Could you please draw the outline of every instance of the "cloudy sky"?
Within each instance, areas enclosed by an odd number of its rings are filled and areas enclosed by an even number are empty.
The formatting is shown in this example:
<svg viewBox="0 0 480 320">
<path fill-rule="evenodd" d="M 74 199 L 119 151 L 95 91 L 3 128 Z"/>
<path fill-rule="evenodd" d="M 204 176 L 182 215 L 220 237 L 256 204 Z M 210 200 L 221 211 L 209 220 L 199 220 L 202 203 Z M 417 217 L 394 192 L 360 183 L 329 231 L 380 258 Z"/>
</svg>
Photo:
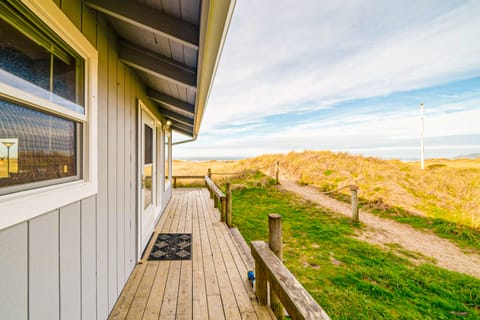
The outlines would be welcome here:
<svg viewBox="0 0 480 320">
<path fill-rule="evenodd" d="M 267 153 L 298 151 L 307 149 L 345 151 L 388 158 L 414 159 L 419 157 L 420 103 L 425 102 L 425 140 L 427 157 L 446 157 L 480 152 L 480 1 L 408 1 L 348 0 L 336 1 L 238 0 L 198 141 L 174 147 L 174 158 L 205 159 L 242 158 Z"/>
</svg>

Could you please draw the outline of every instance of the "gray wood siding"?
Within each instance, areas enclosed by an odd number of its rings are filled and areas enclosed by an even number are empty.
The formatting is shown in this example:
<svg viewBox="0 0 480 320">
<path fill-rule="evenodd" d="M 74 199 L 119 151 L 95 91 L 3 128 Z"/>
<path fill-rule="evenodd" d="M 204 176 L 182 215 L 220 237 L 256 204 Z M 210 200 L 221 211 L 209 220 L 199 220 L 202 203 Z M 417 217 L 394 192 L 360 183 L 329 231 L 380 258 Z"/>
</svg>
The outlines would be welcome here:
<svg viewBox="0 0 480 320">
<path fill-rule="evenodd" d="M 25 222 L 0 231 L 0 281 L 1 285 L 0 296 L 0 319 L 27 319 L 28 313 L 28 223 Z"/>
<path fill-rule="evenodd" d="M 60 315 L 59 268 L 59 212 L 56 210 L 47 214 L 40 216 L 29 221 L 29 267 L 28 271 L 29 279 L 29 320 L 55 319 L 59 319 Z"/>
<path fill-rule="evenodd" d="M 60 213 L 59 217 L 60 223 L 59 228 L 60 264 L 60 309 L 61 319 L 81 320 L 81 219 L 80 202 L 77 202 L 60 209 Z"/>
<path fill-rule="evenodd" d="M 96 313 L 97 299 L 96 290 L 97 286 L 96 275 L 96 258 L 97 254 L 96 239 L 96 197 L 91 197 L 81 201 L 81 216 L 80 218 L 81 238 L 81 312 L 82 320 L 96 319 Z"/>
<path fill-rule="evenodd" d="M 59 0 L 55 2 L 99 51 L 98 80 L 98 194 L 0 231 L 0 319 L 89 319 L 106 319 L 120 294 L 137 261 L 137 215 L 137 171 L 136 167 L 137 139 L 137 99 L 141 99 L 152 110 L 153 106 L 147 97 L 145 87 L 134 71 L 119 61 L 116 49 L 116 35 L 103 16 L 88 8 L 79 0 Z"/>
</svg>

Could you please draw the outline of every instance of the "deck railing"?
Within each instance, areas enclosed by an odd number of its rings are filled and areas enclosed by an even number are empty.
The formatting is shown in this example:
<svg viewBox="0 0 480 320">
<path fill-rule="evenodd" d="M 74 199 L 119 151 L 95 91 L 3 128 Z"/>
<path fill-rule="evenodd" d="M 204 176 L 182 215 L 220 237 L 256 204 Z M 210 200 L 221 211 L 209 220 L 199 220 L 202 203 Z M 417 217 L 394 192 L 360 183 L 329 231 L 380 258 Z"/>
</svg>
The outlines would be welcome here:
<svg viewBox="0 0 480 320">
<path fill-rule="evenodd" d="M 213 199 L 215 208 L 218 208 L 219 204 L 220 204 L 221 221 L 226 223 L 231 229 L 232 225 L 232 198 L 231 187 L 230 183 L 226 183 L 226 192 L 224 193 L 214 182 L 209 175 L 204 177 L 206 186 L 210 193 L 210 198 Z"/>
<path fill-rule="evenodd" d="M 282 243 L 281 216 L 276 214 L 271 214 L 269 217 L 269 244 L 262 241 L 251 241 L 251 251 L 255 264 L 255 270 L 256 282 L 255 289 L 258 301 L 262 304 L 267 305 L 270 300 L 270 306 L 278 320 L 283 319 L 284 307 L 292 319 L 308 319 L 325 320 L 330 319 L 327 314 L 282 262 Z M 270 299 L 268 299 L 268 285 L 270 290 Z"/>
<path fill-rule="evenodd" d="M 172 175 L 173 183 L 173 188 L 176 188 L 177 186 L 177 179 L 204 179 L 204 176 L 202 175 L 174 175 L 173 177 Z"/>
<path fill-rule="evenodd" d="M 281 216 L 276 214 L 271 214 L 269 217 L 269 244 L 262 241 L 251 241 L 251 254 L 255 263 L 255 275 L 256 279 L 255 290 L 258 301 L 262 304 L 270 306 L 278 320 L 284 318 L 284 308 L 292 319 L 307 320 L 313 319 L 324 320 L 330 319 L 327 314 L 282 262 L 282 237 Z M 192 175 L 178 176 L 173 176 L 174 182 L 174 187 L 176 187 L 176 179 L 204 179 L 211 198 L 214 202 L 214 207 L 218 208 L 220 203 L 221 221 L 226 223 L 232 229 L 232 200 L 231 183 L 226 183 L 225 194 L 215 183 L 211 178 L 212 172 L 209 168 L 206 176 L 196 176 Z M 276 167 L 276 180 L 278 184 L 278 177 L 279 167 L 277 162 Z M 351 188 L 353 193 L 357 188 Z M 269 291 L 270 297 L 267 296 Z"/>
</svg>

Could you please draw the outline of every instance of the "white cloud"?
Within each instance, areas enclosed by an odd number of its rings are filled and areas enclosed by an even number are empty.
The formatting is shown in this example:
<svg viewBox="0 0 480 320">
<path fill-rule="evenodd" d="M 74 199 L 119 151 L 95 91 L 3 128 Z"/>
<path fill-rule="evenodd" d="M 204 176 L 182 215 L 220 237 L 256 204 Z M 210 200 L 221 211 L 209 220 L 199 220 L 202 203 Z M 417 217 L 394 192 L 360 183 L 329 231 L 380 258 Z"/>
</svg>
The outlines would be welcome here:
<svg viewBox="0 0 480 320">
<path fill-rule="evenodd" d="M 457 80 L 480 76 L 480 1 L 417 1 L 413 2 L 360 0 L 356 1 L 332 1 L 304 0 L 297 2 L 284 0 L 272 1 L 238 0 L 230 31 L 197 143 L 179 146 L 174 149 L 176 156 L 217 158 L 251 156 L 264 153 L 306 149 L 369 150 L 388 153 L 389 148 L 416 150 L 419 131 L 418 110 L 406 111 L 400 107 L 378 107 L 368 110 L 336 115 L 314 121 L 305 117 L 302 123 L 289 127 L 275 126 L 270 133 L 256 136 L 248 133 L 275 123 L 267 123 L 267 116 L 328 108 L 335 111 L 336 105 L 343 101 L 383 95 L 444 84 Z M 449 103 L 426 103 L 426 138 L 461 135 L 473 136 L 480 135 L 480 99 L 478 94 L 450 93 L 439 96 Z M 456 146 L 468 151 L 478 144 L 456 142 Z M 453 144 L 446 141 L 445 148 Z"/>
<path fill-rule="evenodd" d="M 478 39 L 480 4 L 477 0 L 460 5 L 456 2 L 445 3 L 423 1 L 419 4 L 390 1 L 384 4 L 371 1 L 323 2 L 309 1 L 293 4 L 289 1 L 239 1 L 215 84 L 204 121 L 204 130 L 229 123 L 238 124 L 260 120 L 268 115 L 285 113 L 302 108 L 317 108 L 330 106 L 337 101 L 382 95 L 401 90 L 406 90 L 433 85 L 480 74 L 480 43 Z"/>
</svg>

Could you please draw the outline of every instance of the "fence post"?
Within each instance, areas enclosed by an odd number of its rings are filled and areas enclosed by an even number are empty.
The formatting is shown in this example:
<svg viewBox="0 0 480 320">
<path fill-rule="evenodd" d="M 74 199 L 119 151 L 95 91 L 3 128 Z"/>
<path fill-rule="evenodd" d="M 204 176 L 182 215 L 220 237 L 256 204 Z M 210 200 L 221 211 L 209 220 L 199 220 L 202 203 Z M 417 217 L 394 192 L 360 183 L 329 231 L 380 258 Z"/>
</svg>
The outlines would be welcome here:
<svg viewBox="0 0 480 320">
<path fill-rule="evenodd" d="M 226 184 L 226 191 L 225 206 L 226 212 L 225 210 L 226 220 L 227 225 L 230 229 L 232 226 L 232 197 L 231 184 L 232 183 L 228 182 Z"/>
<path fill-rule="evenodd" d="M 177 188 L 177 178 L 175 177 L 173 177 L 173 188 Z"/>
<path fill-rule="evenodd" d="M 269 222 L 269 247 L 278 258 L 283 262 L 282 239 L 282 229 L 281 216 L 278 214 L 269 214 L 268 218 Z M 270 287 L 270 304 L 271 308 L 275 315 L 277 319 L 283 319 L 284 317 L 283 307 L 278 298 Z"/>
<path fill-rule="evenodd" d="M 226 222 L 226 213 L 227 199 L 228 198 L 224 197 L 222 198 L 221 199 L 221 222 Z"/>
<path fill-rule="evenodd" d="M 261 267 L 259 262 L 255 261 L 255 275 L 256 279 L 255 286 L 255 292 L 257 297 L 260 304 L 265 305 L 267 304 L 267 280 L 266 275 L 264 271 Z"/>
<path fill-rule="evenodd" d="M 279 183 L 279 162 L 278 160 L 275 164 L 275 179 L 277 186 Z"/>
<path fill-rule="evenodd" d="M 213 191 L 208 185 L 207 183 L 207 185 L 208 189 L 210 193 L 210 199 L 214 199 L 214 203 L 215 201 Z M 211 171 L 211 168 L 208 168 L 208 169 L 207 175 L 210 179 L 212 175 Z"/>
<path fill-rule="evenodd" d="M 350 187 L 351 195 L 352 215 L 352 219 L 355 223 L 359 223 L 359 218 L 358 199 L 358 191 L 359 187 L 354 185 L 351 185 Z"/>
</svg>

